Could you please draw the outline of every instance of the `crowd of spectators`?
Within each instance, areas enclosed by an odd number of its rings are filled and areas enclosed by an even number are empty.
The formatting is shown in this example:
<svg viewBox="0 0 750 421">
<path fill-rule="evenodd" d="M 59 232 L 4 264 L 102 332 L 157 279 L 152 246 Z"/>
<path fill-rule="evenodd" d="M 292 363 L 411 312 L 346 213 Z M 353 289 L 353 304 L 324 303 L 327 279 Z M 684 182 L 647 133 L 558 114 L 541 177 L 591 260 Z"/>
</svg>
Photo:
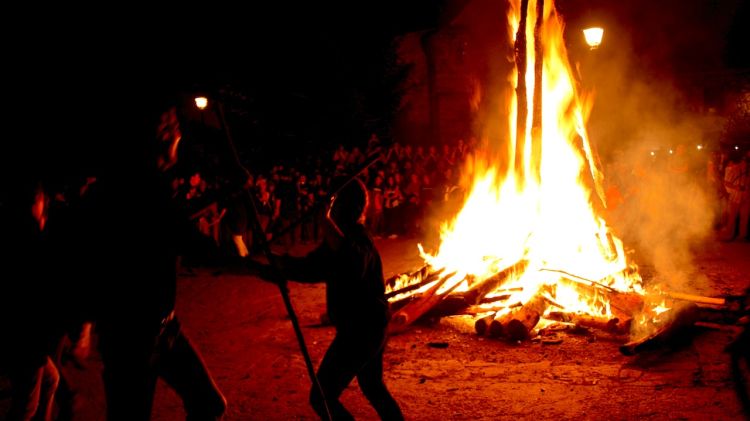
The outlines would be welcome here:
<svg viewBox="0 0 750 421">
<path fill-rule="evenodd" d="M 475 146 L 473 142 L 458 141 L 454 143 L 428 147 L 405 145 L 396 142 L 384 147 L 377 135 L 372 134 L 365 145 L 349 147 L 340 144 L 335 150 L 323 152 L 316 158 L 296 162 L 278 163 L 267 171 L 251 173 L 242 189 L 227 195 L 226 181 L 221 177 L 195 172 L 188 176 L 176 178 L 173 185 L 175 197 L 185 202 L 201 232 L 220 246 L 228 246 L 229 250 L 243 257 L 252 252 L 259 239 L 248 220 L 252 217 L 252 197 L 258 212 L 264 237 L 287 246 L 317 242 L 320 237 L 326 202 L 337 181 L 348 177 L 352 172 L 366 167 L 358 175 L 368 188 L 369 198 L 367 225 L 375 238 L 419 235 L 423 232 L 425 211 L 434 205 L 450 202 L 452 198 L 462 197 L 457 176 L 465 158 Z"/>
</svg>

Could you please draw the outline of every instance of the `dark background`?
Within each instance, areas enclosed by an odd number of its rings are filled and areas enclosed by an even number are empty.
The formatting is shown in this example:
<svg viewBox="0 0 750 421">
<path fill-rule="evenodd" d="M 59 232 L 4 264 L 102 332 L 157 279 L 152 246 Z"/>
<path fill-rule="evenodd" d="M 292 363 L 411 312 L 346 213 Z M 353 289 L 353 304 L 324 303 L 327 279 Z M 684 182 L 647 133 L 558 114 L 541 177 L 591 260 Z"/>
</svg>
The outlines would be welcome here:
<svg viewBox="0 0 750 421">
<path fill-rule="evenodd" d="M 109 10 L 88 6 L 76 10 L 69 5 L 30 10 L 10 9 L 7 16 L 17 24 L 4 35 L 7 47 L 5 86 L 9 101 L 2 155 L 5 166 L 23 167 L 34 172 L 87 167 L 101 161 L 103 153 L 112 159 L 128 145 L 126 125 L 152 104 L 161 104 L 155 93 L 201 91 L 224 98 L 237 144 L 245 159 L 269 161 L 294 153 L 307 154 L 340 144 L 361 145 L 373 131 L 388 139 L 391 119 L 399 104 L 399 82 L 408 69 L 398 65 L 393 47 L 395 35 L 443 26 L 465 6 L 467 0 L 364 1 L 357 2 L 255 3 L 231 7 L 202 4 L 160 10 L 144 7 L 113 7 Z M 593 2 L 570 0 L 557 2 L 571 29 L 597 19 L 620 29 L 606 32 L 608 39 L 627 38 L 644 74 L 673 79 L 677 87 L 694 83 L 695 74 L 748 68 L 748 2 L 708 0 L 694 2 L 602 1 Z M 497 16 L 498 25 L 505 25 L 505 16 Z M 706 95 L 722 96 L 721 89 Z"/>
</svg>

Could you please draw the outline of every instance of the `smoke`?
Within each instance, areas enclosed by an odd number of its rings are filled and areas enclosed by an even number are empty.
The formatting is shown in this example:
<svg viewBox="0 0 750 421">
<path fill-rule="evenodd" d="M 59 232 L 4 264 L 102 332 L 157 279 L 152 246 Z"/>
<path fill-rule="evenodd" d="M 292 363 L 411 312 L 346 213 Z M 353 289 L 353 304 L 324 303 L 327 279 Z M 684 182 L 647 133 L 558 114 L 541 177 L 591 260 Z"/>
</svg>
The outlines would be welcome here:
<svg viewBox="0 0 750 421">
<path fill-rule="evenodd" d="M 603 164 L 609 200 L 608 221 L 623 239 L 627 247 L 635 251 L 636 261 L 642 268 L 647 282 L 664 284 L 669 289 L 695 290 L 705 279 L 694 267 L 693 251 L 711 239 L 718 206 L 714 188 L 708 180 L 708 165 L 712 150 L 718 142 L 716 122 L 703 105 L 703 101 L 689 91 L 678 77 L 663 71 L 651 71 L 642 64 L 641 57 L 625 37 L 606 50 L 584 52 L 578 55 L 577 67 L 582 90 L 593 92 L 595 101 L 588 126 L 592 142 L 599 150 Z M 664 44 L 654 48 L 664 50 Z"/>
<path fill-rule="evenodd" d="M 700 171 L 706 164 L 689 156 L 685 148 L 679 145 L 673 154 L 664 159 L 651 157 L 649 148 L 635 145 L 615 154 L 613 160 L 605 166 L 611 193 L 615 188 L 619 193 L 610 204 L 609 221 L 628 246 L 636 251 L 637 262 L 653 268 L 655 281 L 667 284 L 672 290 L 688 284 L 694 289 L 696 279 L 693 264 L 692 251 L 711 237 L 716 205 L 710 190 L 705 182 L 705 171 Z M 670 134 L 664 127 L 661 139 L 668 139 Z"/>
</svg>

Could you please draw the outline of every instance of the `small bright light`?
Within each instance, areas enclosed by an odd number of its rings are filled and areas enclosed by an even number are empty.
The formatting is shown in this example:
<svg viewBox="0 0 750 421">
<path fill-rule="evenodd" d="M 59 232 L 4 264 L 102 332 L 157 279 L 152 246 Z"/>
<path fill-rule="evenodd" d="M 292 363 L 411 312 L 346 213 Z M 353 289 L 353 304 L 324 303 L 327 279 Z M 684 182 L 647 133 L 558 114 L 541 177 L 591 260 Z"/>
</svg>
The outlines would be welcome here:
<svg viewBox="0 0 750 421">
<path fill-rule="evenodd" d="M 655 156 L 656 155 L 655 151 L 651 151 L 650 154 L 651 156 Z"/>
<path fill-rule="evenodd" d="M 670 149 L 669 152 L 670 155 L 674 153 L 672 149 Z"/>
<path fill-rule="evenodd" d="M 734 149 L 737 150 L 739 150 L 739 146 L 735 145 Z"/>
<path fill-rule="evenodd" d="M 206 97 L 200 96 L 199 97 L 195 97 L 195 103 L 197 107 L 201 110 L 203 110 L 207 107 L 208 103 L 208 99 Z"/>
<path fill-rule="evenodd" d="M 703 145 L 699 144 L 698 146 L 697 144 L 697 149 L 700 150 L 704 149 L 703 148 Z"/>
<path fill-rule="evenodd" d="M 599 27 L 592 27 L 583 30 L 584 35 L 586 42 L 592 49 L 596 49 L 601 43 L 603 35 L 603 28 Z"/>
</svg>

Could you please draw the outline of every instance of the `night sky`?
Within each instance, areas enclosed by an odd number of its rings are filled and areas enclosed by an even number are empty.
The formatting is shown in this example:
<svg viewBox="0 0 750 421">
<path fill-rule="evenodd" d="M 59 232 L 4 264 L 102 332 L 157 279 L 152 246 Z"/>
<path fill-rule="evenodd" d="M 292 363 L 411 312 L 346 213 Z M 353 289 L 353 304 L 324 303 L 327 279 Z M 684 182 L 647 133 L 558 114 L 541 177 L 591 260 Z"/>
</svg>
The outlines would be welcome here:
<svg viewBox="0 0 750 421">
<path fill-rule="evenodd" d="M 393 35 L 435 26 L 442 11 L 441 1 L 422 0 L 406 2 L 373 1 L 333 4 L 308 3 L 250 4 L 229 8 L 205 4 L 188 9 L 156 10 L 139 8 L 105 11 L 71 9 L 20 11 L 15 16 L 29 26 L 15 35 L 9 62 L 14 64 L 6 84 L 19 104 L 11 121 L 24 130 L 23 141 L 6 142 L 6 157 L 27 158 L 35 172 L 39 167 L 88 165 L 91 145 L 101 148 L 104 143 L 107 154 L 116 155 L 123 141 L 118 128 L 156 91 L 200 89 L 211 93 L 228 92 L 232 121 L 240 146 L 246 143 L 315 148 L 310 142 L 324 140 L 326 145 L 364 135 L 361 120 L 380 116 L 384 93 L 382 82 Z"/>
<path fill-rule="evenodd" d="M 116 10 L 75 10 L 71 8 L 12 12 L 23 29 L 11 34 L 7 63 L 11 65 L 5 88 L 18 98 L 9 125 L 24 132 L 7 140 L 5 158 L 29 152 L 48 151 L 41 164 L 73 165 L 90 143 L 112 143 L 111 152 L 120 148 L 116 126 L 156 88 L 220 90 L 231 97 L 232 115 L 240 143 L 251 149 L 262 144 L 311 150 L 340 143 L 363 142 L 368 132 L 386 128 L 394 97 L 391 83 L 399 76 L 394 74 L 392 40 L 398 34 L 437 27 L 460 10 L 465 0 L 366 1 L 360 2 L 252 4 L 228 8 L 200 5 L 188 9 L 158 10 L 135 8 Z M 559 5 L 574 26 L 596 14 L 627 28 L 640 27 L 628 33 L 609 32 L 604 37 L 629 37 L 648 71 L 686 74 L 748 66 L 747 35 L 748 1 L 705 0 L 696 2 L 604 1 L 593 2 L 566 0 Z M 498 16 L 498 25 L 505 24 L 505 17 Z M 110 114 L 124 114 L 113 119 Z"/>
</svg>

